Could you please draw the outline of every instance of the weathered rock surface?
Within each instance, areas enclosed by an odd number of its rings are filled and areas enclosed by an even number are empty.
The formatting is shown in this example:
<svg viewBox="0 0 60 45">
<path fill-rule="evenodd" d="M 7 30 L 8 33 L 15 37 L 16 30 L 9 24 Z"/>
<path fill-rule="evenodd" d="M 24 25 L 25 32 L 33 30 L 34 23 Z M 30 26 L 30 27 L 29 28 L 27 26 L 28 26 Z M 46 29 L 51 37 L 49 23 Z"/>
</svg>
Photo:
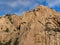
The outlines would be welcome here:
<svg viewBox="0 0 60 45">
<path fill-rule="evenodd" d="M 25 13 L 21 16 L 18 16 L 14 14 L 12 15 L 8 15 L 8 14 L 4 16 L 0 17 L 0 45 L 60 45 L 60 14 L 53 10 L 48 8 L 49 7 L 42 6 L 38 6 L 37 8 L 31 11 Z"/>
</svg>

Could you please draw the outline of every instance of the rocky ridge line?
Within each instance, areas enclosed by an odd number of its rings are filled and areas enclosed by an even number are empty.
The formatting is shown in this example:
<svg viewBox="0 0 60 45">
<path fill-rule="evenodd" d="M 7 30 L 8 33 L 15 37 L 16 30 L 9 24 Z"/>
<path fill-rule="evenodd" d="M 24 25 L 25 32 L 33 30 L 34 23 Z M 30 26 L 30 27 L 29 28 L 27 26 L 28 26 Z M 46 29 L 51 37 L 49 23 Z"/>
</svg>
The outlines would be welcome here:
<svg viewBox="0 0 60 45">
<path fill-rule="evenodd" d="M 18 16 L 14 14 L 13 15 L 7 14 L 4 16 L 0 17 L 0 45 L 49 45 L 47 44 L 52 45 L 56 45 L 54 44 L 59 45 L 60 44 L 59 41 L 60 43 L 59 39 L 60 40 L 59 36 L 60 38 L 60 14 L 53 10 L 47 7 L 43 6 L 39 6 L 34 9 L 35 10 L 29 11 L 25 13 L 21 16 Z"/>
</svg>

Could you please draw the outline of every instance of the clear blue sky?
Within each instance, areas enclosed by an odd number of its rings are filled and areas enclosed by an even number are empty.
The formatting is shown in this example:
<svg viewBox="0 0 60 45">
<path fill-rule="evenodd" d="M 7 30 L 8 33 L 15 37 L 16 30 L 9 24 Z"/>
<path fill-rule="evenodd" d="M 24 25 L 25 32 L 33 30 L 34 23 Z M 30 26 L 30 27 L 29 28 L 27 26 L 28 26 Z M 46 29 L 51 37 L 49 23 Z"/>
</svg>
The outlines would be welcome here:
<svg viewBox="0 0 60 45">
<path fill-rule="evenodd" d="M 4 15 L 5 14 L 14 14 L 21 15 L 22 13 L 27 11 L 30 10 L 34 9 L 36 6 L 42 5 L 47 6 L 54 9 L 58 12 L 60 12 L 60 0 L 0 0 L 0 16 Z"/>
</svg>

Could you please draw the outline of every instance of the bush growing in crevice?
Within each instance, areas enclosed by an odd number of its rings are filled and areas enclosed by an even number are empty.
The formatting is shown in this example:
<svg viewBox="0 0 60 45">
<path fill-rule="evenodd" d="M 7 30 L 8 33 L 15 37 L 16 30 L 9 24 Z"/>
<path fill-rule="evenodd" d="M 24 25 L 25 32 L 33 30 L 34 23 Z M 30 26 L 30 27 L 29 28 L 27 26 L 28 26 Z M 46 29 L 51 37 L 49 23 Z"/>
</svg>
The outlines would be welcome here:
<svg viewBox="0 0 60 45">
<path fill-rule="evenodd" d="M 5 42 L 7 43 L 3 45 L 10 45 L 11 43 L 11 39 L 9 42 Z"/>
<path fill-rule="evenodd" d="M 11 24 L 13 24 L 12 19 L 13 18 L 9 17 L 9 22 L 10 20 Z"/>
<path fill-rule="evenodd" d="M 12 19 L 10 15 L 7 15 L 10 22 L 13 24 Z"/>
<path fill-rule="evenodd" d="M 23 22 L 20 24 L 25 24 L 27 22 Z"/>
<path fill-rule="evenodd" d="M 4 44 L 0 42 L 0 45 L 10 45 L 11 44 L 11 40 L 10 40 Z"/>
<path fill-rule="evenodd" d="M 48 21 L 45 25 L 46 28 L 45 29 L 46 31 L 50 31 L 51 30 L 56 32 L 60 32 L 60 27 L 55 28 L 51 27 L 48 27 L 48 24 L 52 24 L 49 22 Z"/>
<path fill-rule="evenodd" d="M 9 32 L 9 31 L 8 27 L 5 31 L 5 32 Z"/>
<path fill-rule="evenodd" d="M 12 14 L 7 14 L 3 17 L 5 18 L 6 16 L 10 17 L 11 15 Z"/>
<path fill-rule="evenodd" d="M 18 45 L 19 41 L 18 43 L 18 39 L 17 37 L 14 43 L 14 45 Z"/>
<path fill-rule="evenodd" d="M 6 14 L 6 16 L 11 16 L 11 14 Z"/>
<path fill-rule="evenodd" d="M 34 8 L 33 12 L 36 17 L 36 13 Z"/>
<path fill-rule="evenodd" d="M 18 29 L 16 30 L 20 30 L 21 26 L 20 24 L 19 27 L 15 27 Z"/>
<path fill-rule="evenodd" d="M 60 32 L 60 28 L 56 28 L 52 31 L 59 32 Z"/>
<path fill-rule="evenodd" d="M 48 22 L 45 24 L 46 29 L 45 27 L 45 31 L 50 31 L 51 29 L 52 28 L 48 27 L 49 26 L 47 25 L 52 23 Z"/>
</svg>

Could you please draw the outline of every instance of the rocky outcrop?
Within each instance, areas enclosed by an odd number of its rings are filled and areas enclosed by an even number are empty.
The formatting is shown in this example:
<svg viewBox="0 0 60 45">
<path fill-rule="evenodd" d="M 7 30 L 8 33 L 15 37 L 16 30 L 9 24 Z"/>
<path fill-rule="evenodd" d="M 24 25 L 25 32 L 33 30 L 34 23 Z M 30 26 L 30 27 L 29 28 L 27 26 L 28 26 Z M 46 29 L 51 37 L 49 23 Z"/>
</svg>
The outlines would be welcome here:
<svg viewBox="0 0 60 45">
<path fill-rule="evenodd" d="M 0 17 L 0 45 L 60 45 L 60 14 L 53 10 L 47 7 L 43 6 L 40 6 L 36 7 L 34 10 L 30 11 L 29 11 L 25 13 L 21 16 L 18 16 L 14 14 L 13 15 L 7 14 L 4 16 Z"/>
</svg>

